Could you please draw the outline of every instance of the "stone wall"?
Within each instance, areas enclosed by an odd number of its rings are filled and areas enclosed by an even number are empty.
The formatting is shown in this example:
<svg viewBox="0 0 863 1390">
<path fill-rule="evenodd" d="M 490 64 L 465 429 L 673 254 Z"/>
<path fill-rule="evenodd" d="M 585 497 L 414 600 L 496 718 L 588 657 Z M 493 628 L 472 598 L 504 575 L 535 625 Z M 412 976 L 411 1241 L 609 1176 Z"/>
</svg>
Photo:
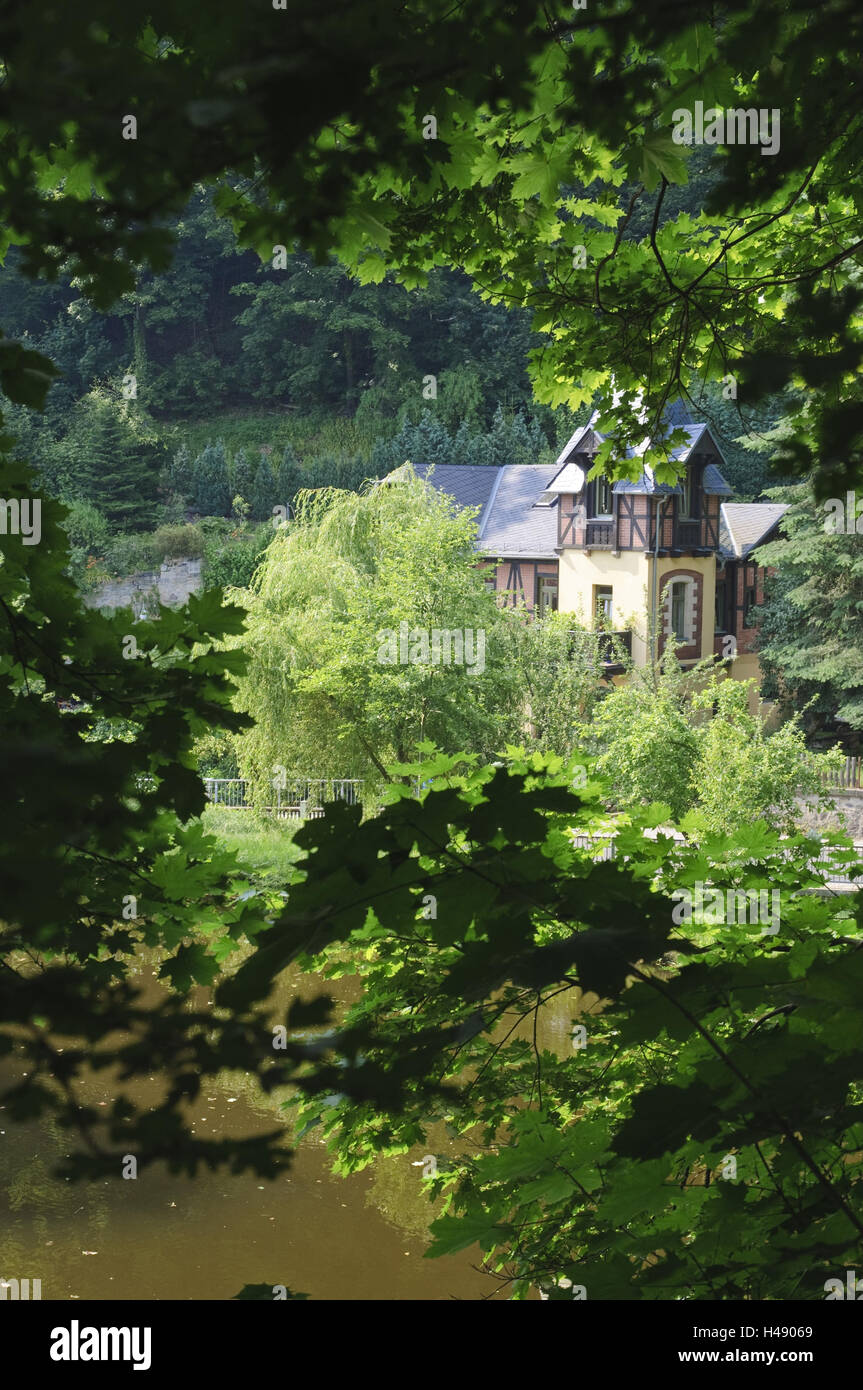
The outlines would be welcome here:
<svg viewBox="0 0 863 1390">
<path fill-rule="evenodd" d="M 144 571 L 119 579 L 107 581 L 85 597 L 86 606 L 105 610 L 129 606 L 138 614 L 147 600 L 157 599 L 166 606 L 181 606 L 190 596 L 201 588 L 201 559 L 187 559 L 163 564 L 159 570 Z"/>
<path fill-rule="evenodd" d="M 829 794 L 835 808 L 833 812 L 819 813 L 803 807 L 799 822 L 804 829 L 841 830 L 849 835 L 856 841 L 863 842 L 863 790 L 843 789 L 835 789 Z"/>
</svg>

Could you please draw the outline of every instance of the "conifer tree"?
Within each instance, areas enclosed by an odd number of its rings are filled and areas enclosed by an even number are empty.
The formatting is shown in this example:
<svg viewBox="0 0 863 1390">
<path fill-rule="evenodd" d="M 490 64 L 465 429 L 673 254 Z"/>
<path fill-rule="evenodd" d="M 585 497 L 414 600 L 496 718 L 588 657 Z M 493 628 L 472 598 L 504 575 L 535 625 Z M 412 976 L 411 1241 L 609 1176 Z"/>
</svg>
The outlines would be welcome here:
<svg viewBox="0 0 863 1390">
<path fill-rule="evenodd" d="M 193 505 L 201 515 L 226 516 L 230 513 L 232 497 L 224 445 L 221 439 L 214 444 L 209 443 L 195 461 L 193 469 Z"/>
<path fill-rule="evenodd" d="M 240 448 L 234 457 L 233 461 L 231 481 L 231 490 L 234 497 L 238 495 L 247 503 L 251 503 L 254 482 L 255 470 L 244 449 Z"/>
<path fill-rule="evenodd" d="M 166 482 L 169 491 L 178 494 L 187 499 L 191 496 L 193 461 L 187 446 L 184 442 L 173 455 L 165 473 Z"/>
<path fill-rule="evenodd" d="M 343 486 L 339 476 L 339 463 L 332 455 L 322 455 L 312 463 L 306 485 L 310 488 L 317 489 L 339 487 Z"/>
<path fill-rule="evenodd" d="M 471 463 L 471 453 L 474 436 L 467 421 L 462 420 L 453 442 L 451 463 L 461 465 Z"/>
<path fill-rule="evenodd" d="M 284 449 L 276 478 L 276 503 L 289 509 L 289 515 L 293 514 L 294 500 L 297 493 L 306 483 L 301 466 L 291 445 L 287 444 Z"/>
<path fill-rule="evenodd" d="M 272 518 L 272 508 L 282 500 L 277 495 L 277 483 L 269 455 L 262 452 L 255 475 L 250 501 L 252 510 L 251 515 L 253 520 L 259 522 Z"/>
<path fill-rule="evenodd" d="M 99 508 L 112 526 L 123 529 L 141 529 L 152 521 L 161 459 L 161 449 L 140 436 L 123 407 L 104 397 L 91 395 L 85 404 L 86 416 L 81 426 L 77 448 L 76 488 L 89 500 L 97 501 Z"/>
</svg>

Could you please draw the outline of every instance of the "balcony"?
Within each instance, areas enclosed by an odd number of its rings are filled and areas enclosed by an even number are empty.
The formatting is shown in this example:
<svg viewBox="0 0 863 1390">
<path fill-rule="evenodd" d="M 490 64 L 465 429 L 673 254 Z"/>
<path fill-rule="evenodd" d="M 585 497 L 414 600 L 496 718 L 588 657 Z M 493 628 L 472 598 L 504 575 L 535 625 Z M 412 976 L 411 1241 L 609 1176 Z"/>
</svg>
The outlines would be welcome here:
<svg viewBox="0 0 863 1390">
<path fill-rule="evenodd" d="M 624 671 L 625 667 L 621 657 L 625 655 L 626 660 L 631 661 L 632 651 L 632 634 L 631 630 L 597 633 L 599 658 L 605 674 L 614 674 Z"/>
<path fill-rule="evenodd" d="M 694 520 L 677 520 L 674 530 L 674 549 L 697 549 L 702 547 L 701 522 L 698 518 Z"/>
<path fill-rule="evenodd" d="M 589 519 L 586 523 L 584 548 L 613 549 L 615 542 L 615 522 L 611 520 L 601 520 Z"/>
</svg>

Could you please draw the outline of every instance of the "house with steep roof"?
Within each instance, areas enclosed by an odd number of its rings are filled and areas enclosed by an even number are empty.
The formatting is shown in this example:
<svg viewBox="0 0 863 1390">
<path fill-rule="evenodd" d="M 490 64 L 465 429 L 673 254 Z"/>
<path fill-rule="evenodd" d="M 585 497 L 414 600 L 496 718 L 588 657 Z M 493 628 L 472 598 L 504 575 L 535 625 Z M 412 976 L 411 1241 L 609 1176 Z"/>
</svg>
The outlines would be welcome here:
<svg viewBox="0 0 863 1390">
<path fill-rule="evenodd" d="M 575 613 L 581 622 L 614 632 L 637 666 L 649 661 L 652 630 L 661 654 L 672 633 L 679 644 L 678 657 L 685 665 L 710 656 L 732 661 L 731 674 L 740 679 L 761 678 L 753 643 L 752 611 L 763 598 L 764 569 L 751 558 L 753 550 L 774 535 L 786 507 L 770 503 L 734 503 L 722 470 L 723 456 L 706 424 L 673 422 L 685 430 L 686 440 L 670 454 L 683 471 L 675 484 L 659 483 L 648 465 L 634 481 L 587 477 L 604 438 L 591 423 L 574 431 L 554 465 L 463 466 L 414 464 L 415 471 L 462 506 L 478 508 L 477 548 L 488 574 L 488 585 L 501 595 L 501 601 L 539 612 L 552 609 Z M 622 669 L 610 649 L 604 666 L 609 677 Z"/>
<path fill-rule="evenodd" d="M 414 465 L 414 472 L 454 499 L 460 507 L 479 507 L 477 548 L 486 559 L 487 586 L 500 594 L 502 604 L 524 604 L 532 610 L 558 609 L 558 526 L 554 495 L 543 501 L 546 487 L 558 471 L 556 465 Z"/>
</svg>

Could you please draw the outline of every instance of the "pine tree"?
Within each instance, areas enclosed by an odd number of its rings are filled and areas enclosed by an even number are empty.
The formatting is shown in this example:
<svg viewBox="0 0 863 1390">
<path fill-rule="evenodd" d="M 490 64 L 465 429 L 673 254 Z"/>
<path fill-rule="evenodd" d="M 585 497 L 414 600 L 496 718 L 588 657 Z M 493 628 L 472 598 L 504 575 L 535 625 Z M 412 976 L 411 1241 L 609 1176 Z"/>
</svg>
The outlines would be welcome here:
<svg viewBox="0 0 863 1390">
<path fill-rule="evenodd" d="M 272 508 L 280 503 L 276 480 L 269 455 L 262 452 L 255 475 L 251 497 L 252 519 L 257 522 L 272 519 Z"/>
<path fill-rule="evenodd" d="M 353 457 L 344 457 L 339 460 L 337 472 L 338 486 L 344 489 L 358 492 L 369 473 L 368 465 L 364 461 L 360 455 Z"/>
<path fill-rule="evenodd" d="M 297 492 L 305 485 L 305 481 L 302 469 L 291 445 L 287 444 L 284 449 L 276 477 L 276 499 L 278 504 L 287 507 L 289 516 L 293 514 L 294 500 Z"/>
<path fill-rule="evenodd" d="M 388 440 L 377 440 L 373 446 L 371 454 L 370 467 L 371 475 L 380 478 L 385 477 L 404 462 L 404 458 L 398 459 L 396 444 L 398 437 Z"/>
<path fill-rule="evenodd" d="M 88 403 L 78 448 L 80 462 L 76 472 L 77 490 L 85 497 L 94 502 L 113 527 L 124 529 L 141 529 L 152 522 L 163 451 L 138 435 L 123 408 L 106 399 L 98 399 Z"/>
<path fill-rule="evenodd" d="M 417 427 L 418 445 L 417 456 L 411 461 L 433 464 L 448 464 L 451 460 L 453 449 L 452 440 L 446 428 L 435 415 L 428 411 L 423 417 Z"/>
<path fill-rule="evenodd" d="M 221 439 L 214 444 L 209 443 L 195 461 L 193 468 L 193 505 L 200 514 L 225 517 L 230 514 L 232 499 L 231 488 L 224 445 Z"/>
<path fill-rule="evenodd" d="M 231 487 L 232 497 L 239 495 L 246 503 L 251 503 L 254 484 L 255 469 L 242 448 L 234 455 L 231 480 Z"/>
<path fill-rule="evenodd" d="M 496 463 L 493 441 L 489 434 L 476 434 L 470 442 L 464 462 L 473 465 L 487 465 Z"/>
<path fill-rule="evenodd" d="M 451 462 L 460 465 L 468 464 L 472 461 L 471 452 L 474 436 L 467 421 L 463 419 L 453 442 Z"/>
<path fill-rule="evenodd" d="M 499 403 L 493 418 L 491 431 L 488 436 L 491 455 L 490 462 L 500 466 L 513 462 L 512 454 L 513 450 L 512 431 Z"/>
<path fill-rule="evenodd" d="M 522 464 L 531 464 L 538 461 L 538 456 L 545 445 L 544 437 L 535 420 L 527 418 L 523 412 L 519 411 L 509 426 L 510 448 L 510 462 Z"/>
<path fill-rule="evenodd" d="M 310 478 L 307 484 L 310 488 L 318 489 L 331 487 L 336 488 L 345 486 L 340 480 L 339 471 L 339 463 L 334 457 L 327 455 L 322 455 L 313 462 L 310 472 Z"/>
<path fill-rule="evenodd" d="M 168 490 L 181 496 L 188 500 L 192 494 L 192 473 L 193 463 L 187 446 L 184 442 L 173 456 L 166 470 L 166 481 Z"/>
</svg>

